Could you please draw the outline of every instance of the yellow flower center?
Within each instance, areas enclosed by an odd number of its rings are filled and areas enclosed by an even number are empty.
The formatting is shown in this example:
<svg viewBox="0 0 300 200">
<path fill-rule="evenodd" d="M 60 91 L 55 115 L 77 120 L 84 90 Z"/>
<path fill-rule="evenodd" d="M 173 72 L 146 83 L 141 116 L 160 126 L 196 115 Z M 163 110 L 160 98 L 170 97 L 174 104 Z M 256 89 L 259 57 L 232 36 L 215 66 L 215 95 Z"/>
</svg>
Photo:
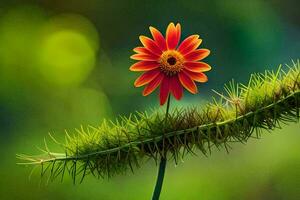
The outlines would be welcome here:
<svg viewBox="0 0 300 200">
<path fill-rule="evenodd" d="M 166 50 L 168 51 L 164 51 L 161 56 L 159 61 L 161 70 L 166 74 L 170 76 L 174 75 L 181 71 L 183 67 L 184 59 L 183 55 L 179 52 L 175 50 Z"/>
</svg>

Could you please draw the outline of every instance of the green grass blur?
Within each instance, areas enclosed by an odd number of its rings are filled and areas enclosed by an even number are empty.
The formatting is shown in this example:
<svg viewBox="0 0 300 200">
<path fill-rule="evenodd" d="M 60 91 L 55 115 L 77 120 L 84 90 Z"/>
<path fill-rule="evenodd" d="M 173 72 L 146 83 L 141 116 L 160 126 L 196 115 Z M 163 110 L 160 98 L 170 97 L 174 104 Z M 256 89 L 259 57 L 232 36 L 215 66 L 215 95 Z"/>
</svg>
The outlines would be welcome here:
<svg viewBox="0 0 300 200">
<path fill-rule="evenodd" d="M 134 62 L 129 59 L 133 48 L 139 45 L 138 36 L 142 34 L 149 35 L 148 27 L 152 25 L 164 31 L 170 21 L 182 23 L 183 36 L 198 33 L 203 40 L 202 46 L 212 51 L 207 61 L 213 68 L 208 74 L 209 82 L 199 86 L 200 93 L 193 96 L 186 93 L 182 101 L 172 104 L 180 106 L 199 104 L 210 98 L 212 89 L 222 90 L 222 85 L 233 78 L 240 82 L 246 82 L 251 72 L 261 72 L 267 69 L 275 69 L 279 63 L 290 63 L 291 59 L 298 59 L 300 48 L 300 27 L 299 2 L 295 0 L 280 1 L 276 0 L 269 1 L 257 0 L 237 2 L 233 0 L 223 1 L 216 0 L 210 1 L 184 0 L 164 1 L 140 1 L 136 0 L 118 1 L 90 0 L 86 1 L 48 0 L 40 1 L 2 0 L 0 4 L 0 149 L 2 157 L 0 164 L 0 200 L 79 199 L 101 199 L 105 200 L 126 199 L 150 199 L 156 178 L 157 168 L 151 160 L 134 173 L 115 177 L 109 180 L 98 180 L 89 176 L 83 183 L 74 186 L 69 178 L 65 178 L 63 184 L 58 181 L 46 185 L 45 181 L 41 182 L 37 171 L 29 178 L 30 169 L 16 165 L 15 153 L 39 154 L 35 146 L 43 146 L 43 140 L 49 131 L 57 138 L 63 139 L 65 129 L 71 131 L 83 125 L 97 125 L 105 118 L 113 119 L 119 115 L 126 115 L 137 110 L 143 110 L 159 106 L 157 94 L 142 98 L 141 89 L 133 88 L 133 83 L 138 74 L 130 72 L 128 68 Z M 172 200 L 203 199 L 207 200 L 256 199 L 292 200 L 300 199 L 300 124 L 283 125 L 281 130 L 263 134 L 260 140 L 251 139 L 246 145 L 232 143 L 232 150 L 228 155 L 225 150 L 214 150 L 211 156 L 189 156 L 176 166 L 172 163 L 168 163 L 161 199 Z M 49 148 L 54 151 L 61 150 L 52 143 Z"/>
</svg>

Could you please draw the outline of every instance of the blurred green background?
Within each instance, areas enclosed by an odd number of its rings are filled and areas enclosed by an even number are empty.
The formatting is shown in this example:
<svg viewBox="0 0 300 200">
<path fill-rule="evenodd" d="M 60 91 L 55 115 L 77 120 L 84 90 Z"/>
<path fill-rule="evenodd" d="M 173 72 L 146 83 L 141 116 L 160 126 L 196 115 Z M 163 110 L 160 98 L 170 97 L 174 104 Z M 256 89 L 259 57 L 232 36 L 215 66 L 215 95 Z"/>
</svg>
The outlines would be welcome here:
<svg viewBox="0 0 300 200">
<path fill-rule="evenodd" d="M 126 199 L 150 199 L 156 177 L 157 169 L 154 162 L 148 162 L 133 174 L 115 177 L 109 180 L 97 180 L 91 176 L 80 185 L 73 185 L 71 180 L 67 178 L 63 183 L 57 182 L 46 185 L 41 182 L 37 172 L 28 180 L 30 169 L 16 165 L 15 153 L 39 153 L 35 146 L 42 146 L 44 137 L 50 132 L 57 138 L 63 138 L 65 129 L 73 130 L 81 125 L 98 125 L 103 118 L 114 118 L 118 115 L 159 106 L 157 93 L 145 98 L 141 96 L 141 88 L 134 90 L 133 83 L 138 74 L 129 72 L 128 68 L 134 62 L 129 59 L 134 47 L 139 45 L 138 36 L 142 34 L 150 35 L 147 27 L 151 25 L 164 31 L 169 22 L 181 22 L 184 37 L 193 34 L 199 34 L 203 41 L 202 47 L 209 48 L 212 53 L 206 61 L 214 68 L 208 74 L 209 82 L 198 86 L 201 93 L 193 96 L 186 94 L 182 102 L 176 104 L 182 106 L 202 103 L 212 95 L 211 89 L 221 90 L 223 84 L 234 78 L 238 81 L 246 82 L 251 72 L 261 72 L 266 69 L 274 69 L 281 63 L 291 63 L 291 59 L 299 59 L 300 43 L 300 25 L 299 0 L 278 0 L 268 1 L 258 0 L 244 1 L 224 0 L 202 1 L 194 0 L 152 1 L 126 0 L 122 1 L 86 0 L 45 0 L 41 1 L 27 0 L 1 0 L 0 6 L 0 149 L 2 157 L 0 165 L 0 200 L 13 199 L 101 199 L 105 200 Z M 176 167 L 173 162 L 168 164 L 161 198 L 171 200 L 184 199 L 300 199 L 300 124 L 292 124 L 270 133 L 265 133 L 261 140 L 250 140 L 247 145 L 235 144 L 229 155 L 225 150 L 215 151 L 208 158 L 200 154 L 199 157 L 188 156 Z M 53 144 L 51 150 L 60 151 Z"/>
</svg>

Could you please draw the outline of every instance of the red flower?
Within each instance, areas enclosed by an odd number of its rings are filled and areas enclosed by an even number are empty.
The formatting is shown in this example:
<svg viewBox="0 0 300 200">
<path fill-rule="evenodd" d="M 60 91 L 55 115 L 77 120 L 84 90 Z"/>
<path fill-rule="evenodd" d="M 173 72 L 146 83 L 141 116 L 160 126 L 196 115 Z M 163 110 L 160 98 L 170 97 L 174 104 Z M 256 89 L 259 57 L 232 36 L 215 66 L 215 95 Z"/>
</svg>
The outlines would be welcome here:
<svg viewBox="0 0 300 200">
<path fill-rule="evenodd" d="M 130 67 L 130 71 L 143 71 L 144 73 L 135 81 L 134 85 L 137 87 L 148 85 L 144 88 L 143 95 L 146 96 L 152 93 L 160 84 L 160 104 L 163 105 L 166 101 L 170 92 L 178 100 L 182 98 L 183 92 L 183 87 L 193 94 L 198 92 L 195 82 L 205 82 L 208 80 L 206 75 L 202 72 L 208 71 L 212 68 L 209 65 L 203 62 L 198 62 L 210 54 L 209 49 L 197 49 L 203 40 L 199 39 L 199 35 L 192 35 L 188 37 L 179 44 L 181 33 L 181 27 L 179 23 L 175 26 L 174 23 L 170 23 L 167 28 L 166 33 L 166 39 L 155 27 L 150 27 L 150 31 L 154 39 L 152 39 L 141 35 L 139 38 L 144 47 L 137 47 L 132 50 L 137 53 L 133 55 L 130 58 L 139 61 Z"/>
</svg>

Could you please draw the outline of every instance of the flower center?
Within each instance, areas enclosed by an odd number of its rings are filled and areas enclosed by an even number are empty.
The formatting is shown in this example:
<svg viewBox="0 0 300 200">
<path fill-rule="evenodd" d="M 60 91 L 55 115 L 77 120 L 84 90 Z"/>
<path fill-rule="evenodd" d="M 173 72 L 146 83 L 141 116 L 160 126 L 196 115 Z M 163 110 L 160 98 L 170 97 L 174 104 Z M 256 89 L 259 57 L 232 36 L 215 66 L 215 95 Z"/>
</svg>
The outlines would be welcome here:
<svg viewBox="0 0 300 200">
<path fill-rule="evenodd" d="M 177 58 L 171 57 L 167 59 L 168 64 L 172 65 L 176 64 L 177 60 L 175 59 Z"/>
<path fill-rule="evenodd" d="M 184 59 L 182 55 L 178 51 L 174 50 L 167 50 L 169 51 L 164 51 L 161 56 L 159 61 L 161 70 L 166 74 L 170 76 L 172 76 L 180 72 L 183 67 Z"/>
</svg>

